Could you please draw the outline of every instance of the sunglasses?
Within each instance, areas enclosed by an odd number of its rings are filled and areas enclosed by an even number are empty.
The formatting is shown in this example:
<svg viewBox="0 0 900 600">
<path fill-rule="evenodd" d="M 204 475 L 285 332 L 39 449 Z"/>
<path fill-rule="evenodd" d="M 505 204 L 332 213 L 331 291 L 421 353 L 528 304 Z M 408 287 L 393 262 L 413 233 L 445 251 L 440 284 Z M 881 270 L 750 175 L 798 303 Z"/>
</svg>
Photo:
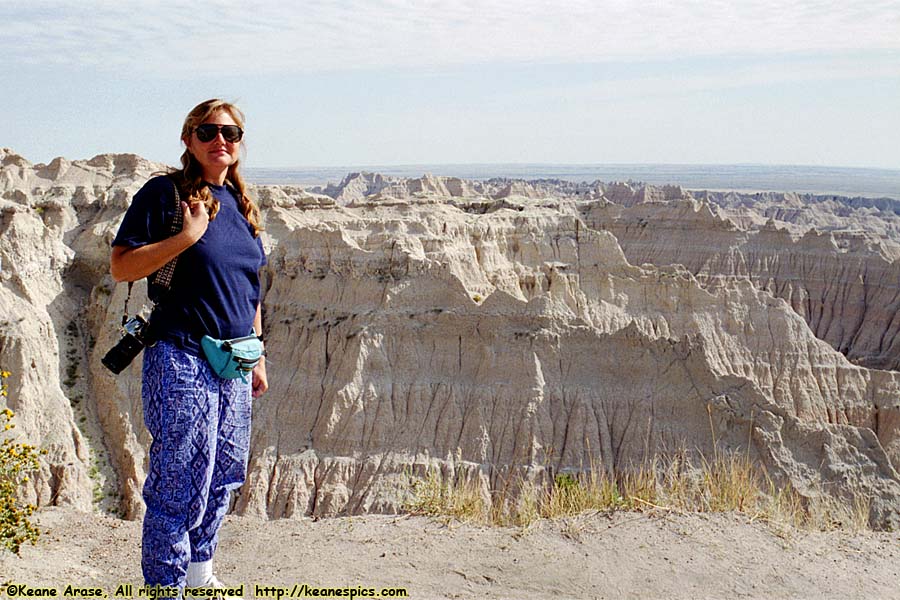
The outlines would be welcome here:
<svg viewBox="0 0 900 600">
<path fill-rule="evenodd" d="M 243 130 L 237 125 L 202 124 L 194 129 L 199 141 L 206 143 L 211 141 L 216 138 L 220 131 L 223 137 L 226 142 L 233 143 L 239 142 L 242 138 L 243 134 Z"/>
</svg>

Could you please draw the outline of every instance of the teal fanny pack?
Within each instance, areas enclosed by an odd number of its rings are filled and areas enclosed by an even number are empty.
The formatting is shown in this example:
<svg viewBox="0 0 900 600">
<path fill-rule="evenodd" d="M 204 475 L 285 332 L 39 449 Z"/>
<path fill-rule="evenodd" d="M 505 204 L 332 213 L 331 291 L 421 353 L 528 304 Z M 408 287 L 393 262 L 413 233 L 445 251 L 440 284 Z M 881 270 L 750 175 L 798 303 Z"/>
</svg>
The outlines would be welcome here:
<svg viewBox="0 0 900 600">
<path fill-rule="evenodd" d="M 240 378 L 245 382 L 249 381 L 247 377 L 265 354 L 260 339 L 255 335 L 250 335 L 243 337 L 226 340 L 218 340 L 205 334 L 201 340 L 201 347 L 214 372 L 220 377 L 228 379 Z"/>
</svg>

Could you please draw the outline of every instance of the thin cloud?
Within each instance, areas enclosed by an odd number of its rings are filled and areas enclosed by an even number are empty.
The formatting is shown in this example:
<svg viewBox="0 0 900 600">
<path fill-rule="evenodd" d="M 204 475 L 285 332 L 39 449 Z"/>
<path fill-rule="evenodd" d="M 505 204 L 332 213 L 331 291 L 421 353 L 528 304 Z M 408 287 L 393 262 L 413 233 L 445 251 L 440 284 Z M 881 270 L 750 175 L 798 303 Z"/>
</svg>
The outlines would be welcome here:
<svg viewBox="0 0 900 600">
<path fill-rule="evenodd" d="M 506 2 L 380 0 L 371 2 L 352 0 L 341 2 L 304 2 L 301 9 L 274 2 L 223 1 L 201 5 L 178 1 L 136 3 L 52 1 L 0 5 L 0 55 L 4 68 L 46 64 L 89 65 L 142 73 L 189 73 L 201 69 L 209 73 L 308 72 L 369 68 L 434 68 L 467 64 L 540 62 L 567 63 L 652 59 L 693 56 L 900 50 L 900 1 L 831 2 L 812 0 L 744 2 L 700 1 L 637 3 L 622 0 L 570 1 L 563 4 L 530 0 Z"/>
<path fill-rule="evenodd" d="M 553 104 L 561 98 L 579 98 L 582 103 L 635 101 L 732 89 L 814 82 L 832 82 L 836 84 L 857 80 L 900 80 L 900 63 L 897 56 L 885 57 L 867 56 L 864 62 L 844 57 L 827 57 L 734 65 L 730 63 L 704 72 L 698 69 L 681 71 L 676 68 L 668 75 L 656 74 L 652 75 L 640 74 L 600 77 L 595 81 L 533 90 L 525 97 L 519 95 L 513 98 L 498 94 L 492 103 L 482 106 L 482 110 L 490 109 L 502 114 L 509 102 L 515 100 L 520 107 L 529 106 L 539 109 Z"/>
</svg>

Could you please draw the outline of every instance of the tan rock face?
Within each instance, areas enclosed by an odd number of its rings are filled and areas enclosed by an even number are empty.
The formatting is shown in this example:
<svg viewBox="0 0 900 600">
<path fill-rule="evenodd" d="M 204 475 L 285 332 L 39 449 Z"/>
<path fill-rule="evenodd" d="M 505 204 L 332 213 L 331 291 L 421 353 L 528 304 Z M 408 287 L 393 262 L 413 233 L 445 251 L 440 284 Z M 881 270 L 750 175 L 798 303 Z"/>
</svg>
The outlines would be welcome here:
<svg viewBox="0 0 900 600">
<path fill-rule="evenodd" d="M 817 337 L 789 304 L 743 279 L 724 278 L 715 286 L 681 268 L 632 266 L 612 233 L 590 226 L 596 214 L 579 200 L 541 195 L 541 185 L 467 182 L 437 177 L 388 182 L 375 176 L 348 177 L 344 185 L 308 193 L 293 187 L 256 189 L 266 216 L 264 242 L 270 255 L 265 280 L 264 320 L 270 355 L 270 392 L 255 403 L 250 477 L 238 500 L 238 510 L 273 517 L 398 510 L 404 477 L 435 464 L 450 473 L 457 465 L 493 488 L 523 469 L 626 469 L 653 454 L 683 447 L 710 454 L 714 445 L 746 448 L 778 477 L 813 495 L 823 484 L 833 494 L 865 493 L 873 497 L 871 519 L 881 527 L 900 523 L 900 382 L 895 373 L 857 367 Z M 154 168 L 136 159 L 113 183 L 102 179 L 130 158 L 106 156 L 59 167 L 61 179 L 75 167 L 93 169 L 102 186 L 72 188 L 67 220 L 58 229 L 35 227 L 71 266 L 56 273 L 57 296 L 81 300 L 69 309 L 80 339 L 95 339 L 84 360 L 87 419 L 95 424 L 114 470 L 124 512 L 138 516 L 147 438 L 142 426 L 138 362 L 116 379 L 99 366 L 99 357 L 116 341 L 125 285 L 113 286 L 104 271 L 109 245 L 128 198 Z M 28 183 L 49 168 L 27 166 L 7 153 L 0 181 L 11 181 L 3 196 L 25 213 L 53 192 Z M 22 405 L 23 412 L 55 411 L 64 430 L 80 432 L 59 377 L 39 382 L 53 400 Z M 59 359 L 62 340 L 41 344 L 21 338 L 23 361 L 50 348 L 46 363 Z M 54 321 L 47 308 L 29 298 L 19 299 L 29 322 Z M 25 429 L 36 441 L 48 441 L 35 421 Z M 684 193 L 673 187 L 662 194 L 677 205 Z M 604 189 L 576 190 L 577 198 L 598 197 Z M 75 446 L 60 449 L 68 458 L 78 456 Z M 13 297 L 12 283 L 4 282 L 3 293 Z M 4 361 L 9 335 L 2 331 Z"/>
<path fill-rule="evenodd" d="M 900 317 L 900 263 L 890 257 L 890 250 L 875 236 L 845 228 L 835 233 L 793 227 L 791 223 L 771 221 L 758 227 L 743 229 L 718 213 L 726 211 L 717 206 L 689 199 L 624 206 L 603 201 L 581 206 L 581 211 L 588 226 L 609 231 L 616 236 L 629 261 L 636 264 L 684 265 L 706 289 L 715 289 L 725 281 L 745 279 L 783 299 L 808 323 L 814 334 L 858 364 L 881 369 L 900 369 Z M 807 212 L 821 212 L 821 208 L 806 207 Z"/>
<path fill-rule="evenodd" d="M 43 504 L 69 504 L 89 509 L 99 471 L 92 469 L 91 447 L 98 461 L 104 452 L 104 433 L 97 427 L 93 385 L 89 367 L 93 334 L 83 317 L 91 291 L 108 268 L 109 240 L 95 233 L 93 221 L 121 215 L 132 193 L 140 186 L 134 177 L 147 176 L 154 167 L 136 156 L 118 155 L 71 163 L 59 157 L 47 165 L 31 165 L 28 161 L 6 149 L 0 151 L 0 356 L 0 364 L 10 372 L 8 406 L 15 411 L 18 434 L 48 449 L 46 460 L 30 492 L 30 499 Z M 125 172 L 127 180 L 118 179 Z"/>
</svg>

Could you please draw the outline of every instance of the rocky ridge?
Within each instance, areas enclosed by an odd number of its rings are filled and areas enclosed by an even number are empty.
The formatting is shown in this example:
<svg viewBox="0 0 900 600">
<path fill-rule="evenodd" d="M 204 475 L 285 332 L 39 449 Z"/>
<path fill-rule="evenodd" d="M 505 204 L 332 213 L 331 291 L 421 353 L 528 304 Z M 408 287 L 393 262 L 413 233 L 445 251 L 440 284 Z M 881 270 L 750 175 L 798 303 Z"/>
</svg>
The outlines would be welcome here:
<svg viewBox="0 0 900 600">
<path fill-rule="evenodd" d="M 893 240 L 883 240 L 867 231 L 845 227 L 838 231 L 825 231 L 814 228 L 799 229 L 771 218 L 753 228 L 741 228 L 719 207 L 690 198 L 626 206 L 610 203 L 582 204 L 580 211 L 589 226 L 610 231 L 615 235 L 630 262 L 637 264 L 684 265 L 706 289 L 713 289 L 731 280 L 747 280 L 789 303 L 792 309 L 805 319 L 815 335 L 860 365 L 883 369 L 900 369 L 900 346 L 898 312 L 900 308 L 900 263 L 894 259 L 891 247 Z"/>
<path fill-rule="evenodd" d="M 373 174 L 351 174 L 339 185 L 313 190 L 268 185 L 254 190 L 266 215 L 265 332 L 269 341 L 271 392 L 256 404 L 249 478 L 237 501 L 238 511 L 272 517 L 396 511 L 406 476 L 435 466 L 449 476 L 461 472 L 495 490 L 516 473 L 528 477 L 597 465 L 612 472 L 640 463 L 652 454 L 682 448 L 711 454 L 717 446 L 747 450 L 781 481 L 790 481 L 801 493 L 871 496 L 871 521 L 879 527 L 900 527 L 900 377 L 894 372 L 855 365 L 815 334 L 819 322 L 798 310 L 799 290 L 782 300 L 778 285 L 764 286 L 742 253 L 771 243 L 764 236 L 806 245 L 811 283 L 796 282 L 793 289 L 815 289 L 817 259 L 842 274 L 878 255 L 864 243 L 842 253 L 832 233 L 795 237 L 770 226 L 746 231 L 679 188 L 596 183 L 557 189 L 555 182 L 470 182 L 449 178 L 390 179 Z M 107 275 L 108 247 L 131 195 L 158 166 L 125 154 L 34 166 L 8 150 L 0 153 L 3 276 L 0 297 L 3 314 L 17 316 L 0 326 L 0 363 L 16 373 L 9 387 L 26 436 L 53 450 L 33 493 L 43 503 L 91 504 L 91 454 L 112 466 L 107 486 L 123 515 L 139 516 L 147 435 L 142 426 L 137 362 L 115 379 L 98 362 L 114 341 L 126 290 Z M 667 257 L 682 238 L 653 247 L 652 239 L 696 235 L 706 225 L 703 247 Z M 731 259 L 697 258 L 706 247 Z M 677 216 L 686 223 L 681 231 L 669 221 Z M 658 261 L 633 259 L 641 251 Z M 852 307 L 831 318 L 840 322 Z"/>
</svg>

